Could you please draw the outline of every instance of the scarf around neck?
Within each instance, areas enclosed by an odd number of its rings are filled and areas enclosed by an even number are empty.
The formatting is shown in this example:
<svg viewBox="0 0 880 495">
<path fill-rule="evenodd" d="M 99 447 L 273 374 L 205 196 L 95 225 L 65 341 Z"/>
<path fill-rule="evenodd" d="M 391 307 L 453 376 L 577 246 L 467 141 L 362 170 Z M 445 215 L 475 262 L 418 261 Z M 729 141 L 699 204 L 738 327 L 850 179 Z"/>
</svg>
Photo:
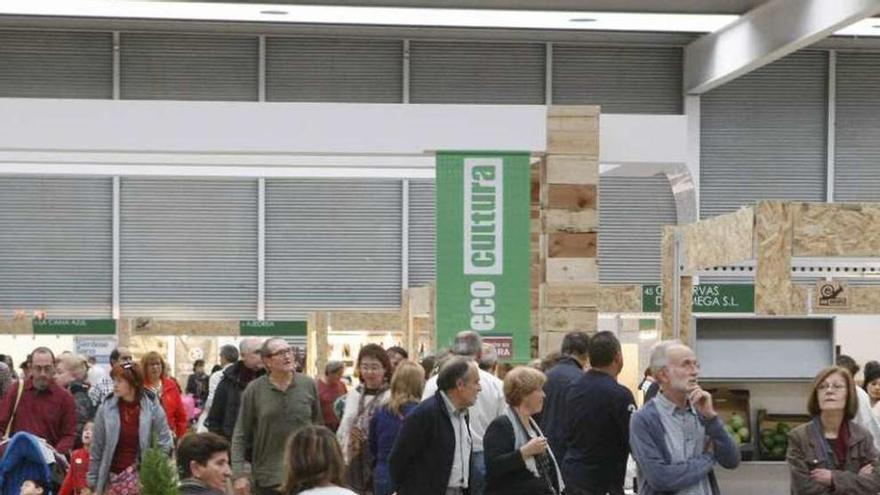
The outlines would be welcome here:
<svg viewBox="0 0 880 495">
<path fill-rule="evenodd" d="M 510 405 L 505 408 L 505 413 L 512 425 L 514 433 L 514 447 L 517 451 L 532 438 L 527 432 L 525 427 L 521 422 L 517 413 Z M 565 486 L 561 476 L 561 472 L 555 456 L 549 446 L 546 453 L 552 462 L 554 467 L 559 489 L 559 493 L 563 493 Z M 541 477 L 540 473 L 538 469 L 535 457 L 529 457 L 525 462 L 526 468 L 536 477 Z M 538 436 L 543 437 L 543 433 L 533 418 L 529 417 L 529 423 L 530 427 Z"/>
</svg>

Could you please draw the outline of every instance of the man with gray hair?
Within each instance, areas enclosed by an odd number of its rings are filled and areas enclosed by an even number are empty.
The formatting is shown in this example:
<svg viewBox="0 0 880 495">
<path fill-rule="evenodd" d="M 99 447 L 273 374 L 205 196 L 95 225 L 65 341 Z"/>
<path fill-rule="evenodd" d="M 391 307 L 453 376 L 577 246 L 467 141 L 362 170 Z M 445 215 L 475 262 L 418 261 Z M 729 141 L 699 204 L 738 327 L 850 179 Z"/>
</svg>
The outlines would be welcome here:
<svg viewBox="0 0 880 495">
<path fill-rule="evenodd" d="M 231 440 L 240 405 L 241 395 L 248 384 L 253 380 L 263 374 L 263 364 L 261 359 L 260 350 L 263 343 L 260 338 L 250 337 L 240 341 L 237 353 L 234 346 L 224 346 L 221 350 L 221 360 L 225 360 L 235 356 L 236 359 L 222 370 L 212 375 L 211 380 L 218 376 L 216 388 L 211 396 L 209 382 L 209 405 L 205 407 L 208 412 L 204 425 L 208 431 L 218 434 L 229 440 Z"/>
<path fill-rule="evenodd" d="M 496 370 L 498 359 L 498 354 L 496 348 L 492 344 L 482 343 L 482 352 L 479 364 L 479 368 L 494 375 Z"/>
<path fill-rule="evenodd" d="M 630 424 L 630 446 L 639 470 L 639 495 L 650 495 L 670 493 L 685 495 L 719 495 L 720 491 L 713 470 L 716 463 L 728 469 L 735 469 L 740 461 L 739 449 L 724 429 L 723 424 L 714 408 L 711 394 L 701 388 L 698 381 L 700 367 L 693 350 L 677 341 L 663 341 L 652 349 L 650 367 L 660 386 L 659 394 L 633 415 Z"/>
<path fill-rule="evenodd" d="M 495 418 L 505 414 L 506 403 L 503 392 L 503 382 L 489 372 L 479 369 L 479 377 L 480 391 L 477 396 L 475 403 L 469 407 L 470 430 L 473 441 L 473 451 L 471 457 L 471 478 L 469 482 L 469 495 L 482 495 L 485 483 L 485 467 L 483 447 L 483 437 L 488 426 Z M 482 339 L 478 333 L 468 330 L 457 334 L 451 350 L 452 354 L 466 358 L 476 363 L 480 363 L 482 356 Z M 429 379 L 426 383 L 423 395 L 423 400 L 433 397 L 438 389 L 437 382 L 439 374 Z"/>
<path fill-rule="evenodd" d="M 226 344 L 221 347 L 219 352 L 221 368 L 210 375 L 208 385 L 208 394 L 202 412 L 199 417 L 196 427 L 197 433 L 203 433 L 208 431 L 205 422 L 213 402 L 216 390 L 223 377 L 223 372 L 238 361 L 240 353 L 238 348 L 234 345 Z M 247 339 L 243 339 L 238 346 L 243 347 Z"/>
</svg>

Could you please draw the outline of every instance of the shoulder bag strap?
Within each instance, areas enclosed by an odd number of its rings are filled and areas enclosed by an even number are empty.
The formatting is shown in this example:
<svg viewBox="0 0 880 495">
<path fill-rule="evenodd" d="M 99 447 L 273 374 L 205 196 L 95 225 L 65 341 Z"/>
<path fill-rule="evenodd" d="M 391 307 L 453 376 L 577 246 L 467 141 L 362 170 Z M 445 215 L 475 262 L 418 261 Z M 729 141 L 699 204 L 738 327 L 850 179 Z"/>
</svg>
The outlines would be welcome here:
<svg viewBox="0 0 880 495">
<path fill-rule="evenodd" d="M 4 435 L 4 439 L 8 439 L 19 403 L 23 393 L 24 385 L 23 381 L 19 381 L 17 385 L 17 390 L 16 399 Z"/>
</svg>

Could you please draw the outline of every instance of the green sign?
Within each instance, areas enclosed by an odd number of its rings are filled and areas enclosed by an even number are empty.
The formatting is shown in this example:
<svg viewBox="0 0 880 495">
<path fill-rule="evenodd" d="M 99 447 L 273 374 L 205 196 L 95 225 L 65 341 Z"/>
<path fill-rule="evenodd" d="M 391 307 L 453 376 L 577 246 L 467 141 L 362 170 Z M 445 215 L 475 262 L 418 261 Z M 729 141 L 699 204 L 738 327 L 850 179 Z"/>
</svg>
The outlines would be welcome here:
<svg viewBox="0 0 880 495">
<path fill-rule="evenodd" d="M 530 238 L 530 174 L 529 153 L 511 152 L 441 152 L 437 154 L 436 175 L 436 292 L 437 312 L 436 319 L 438 346 L 448 346 L 459 331 L 471 329 L 485 336 L 512 335 L 512 360 L 527 360 L 530 355 Z"/>
<path fill-rule="evenodd" d="M 754 284 L 701 284 L 693 287 L 693 313 L 754 313 Z M 660 312 L 662 305 L 662 287 L 658 285 L 643 285 L 642 290 L 642 312 Z"/>
<path fill-rule="evenodd" d="M 33 328 L 34 334 L 47 335 L 57 335 L 61 334 L 78 335 L 116 335 L 116 321 L 113 319 L 47 319 L 45 320 L 33 320 Z"/>
<path fill-rule="evenodd" d="M 278 336 L 282 337 L 289 336 L 306 336 L 307 332 L 307 321 L 240 321 L 240 336 L 254 336 L 273 337 Z"/>
</svg>

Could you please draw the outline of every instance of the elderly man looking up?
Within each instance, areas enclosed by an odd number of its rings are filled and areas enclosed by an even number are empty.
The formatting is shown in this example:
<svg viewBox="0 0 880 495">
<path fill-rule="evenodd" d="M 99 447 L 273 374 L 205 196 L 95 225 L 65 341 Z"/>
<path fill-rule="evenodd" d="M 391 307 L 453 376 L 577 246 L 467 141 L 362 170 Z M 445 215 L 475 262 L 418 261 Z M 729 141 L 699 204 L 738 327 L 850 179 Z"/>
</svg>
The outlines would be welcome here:
<svg viewBox="0 0 880 495">
<path fill-rule="evenodd" d="M 651 354 L 651 368 L 660 385 L 660 393 L 632 416 L 630 428 L 630 447 L 639 468 L 639 495 L 651 495 L 669 493 L 687 495 L 719 495 L 720 491 L 713 470 L 716 463 L 728 469 L 735 469 L 740 461 L 739 449 L 725 430 L 714 408 L 711 394 L 701 388 L 698 382 L 700 368 L 694 352 L 688 347 L 677 341 L 665 341 L 656 345 Z"/>
</svg>

